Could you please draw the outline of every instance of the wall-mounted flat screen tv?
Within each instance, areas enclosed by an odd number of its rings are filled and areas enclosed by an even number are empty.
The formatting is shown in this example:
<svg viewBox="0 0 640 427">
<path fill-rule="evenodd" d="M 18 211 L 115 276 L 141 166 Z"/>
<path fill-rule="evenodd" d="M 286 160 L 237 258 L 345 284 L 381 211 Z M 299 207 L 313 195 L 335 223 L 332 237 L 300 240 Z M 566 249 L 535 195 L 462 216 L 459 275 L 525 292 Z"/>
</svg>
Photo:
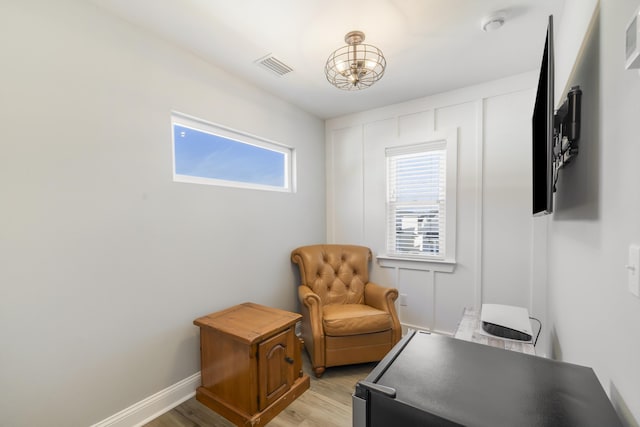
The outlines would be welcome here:
<svg viewBox="0 0 640 427">
<path fill-rule="evenodd" d="M 553 156 L 554 138 L 554 55 L 553 40 L 553 16 L 549 16 L 546 38 L 539 78 L 532 120 L 532 203 L 534 216 L 549 214 L 553 211 L 554 174 Z"/>
</svg>

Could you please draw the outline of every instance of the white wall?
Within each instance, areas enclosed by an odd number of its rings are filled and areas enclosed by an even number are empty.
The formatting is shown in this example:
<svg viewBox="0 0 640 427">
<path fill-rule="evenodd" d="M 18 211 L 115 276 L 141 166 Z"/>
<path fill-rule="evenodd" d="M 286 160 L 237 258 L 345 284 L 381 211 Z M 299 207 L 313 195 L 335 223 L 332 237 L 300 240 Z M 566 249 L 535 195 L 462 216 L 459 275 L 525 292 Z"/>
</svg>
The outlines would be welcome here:
<svg viewBox="0 0 640 427">
<path fill-rule="evenodd" d="M 640 300 L 627 291 L 627 274 L 626 267 L 629 244 L 640 243 L 640 180 L 638 130 L 640 87 L 640 76 L 637 70 L 624 70 L 625 30 L 639 4 L 638 0 L 602 0 L 582 49 L 567 85 L 579 84 L 583 91 L 582 123 L 579 154 L 574 164 L 561 171 L 556 200 L 556 210 L 550 222 L 548 236 L 549 252 L 548 293 L 554 356 L 567 361 L 592 367 L 627 425 L 638 426 L 640 414 Z M 589 9 L 589 4 L 574 4 L 577 16 L 584 13 L 577 8 Z"/>
<path fill-rule="evenodd" d="M 479 307 L 481 301 L 526 306 L 535 314 L 541 307 L 532 305 L 532 238 L 534 224 L 531 215 L 530 153 L 531 117 L 538 71 L 345 117 L 329 120 L 326 125 L 327 153 L 327 226 L 329 242 L 362 244 L 371 247 L 375 255 L 385 255 L 385 147 L 406 143 L 424 141 L 434 132 L 458 131 L 458 164 L 456 265 L 453 272 L 416 270 L 411 268 L 384 268 L 374 262 L 372 276 L 374 281 L 399 288 L 400 293 L 407 295 L 408 305 L 399 307 L 400 318 L 404 325 L 449 333 L 454 332 L 464 307 Z"/>
<path fill-rule="evenodd" d="M 570 87 L 569 79 L 574 72 L 578 58 L 582 53 L 587 32 L 592 24 L 592 20 L 595 15 L 595 11 L 599 8 L 599 0 L 564 0 L 562 13 L 554 18 L 555 78 L 555 99 L 558 106 L 561 101 L 563 96 Z"/>
<path fill-rule="evenodd" d="M 290 250 L 299 245 L 325 241 L 324 129 L 323 122 L 102 11 L 82 0 L 3 2 L 0 8 L 1 79 L 0 90 L 0 319 L 0 426 L 86 426 L 97 422 L 199 371 L 198 329 L 191 323 L 196 317 L 248 300 L 287 309 L 296 310 L 294 271 L 289 259 Z M 291 194 L 172 183 L 170 113 L 173 109 L 295 147 L 298 165 L 298 193 Z"/>
</svg>

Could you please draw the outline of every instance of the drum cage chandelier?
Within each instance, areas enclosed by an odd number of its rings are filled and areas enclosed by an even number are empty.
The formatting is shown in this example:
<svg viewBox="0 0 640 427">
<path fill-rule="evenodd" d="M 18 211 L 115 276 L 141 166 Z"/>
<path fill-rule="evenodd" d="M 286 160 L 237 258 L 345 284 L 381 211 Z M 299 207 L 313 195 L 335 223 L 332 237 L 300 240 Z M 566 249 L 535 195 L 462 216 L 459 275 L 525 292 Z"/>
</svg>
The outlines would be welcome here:
<svg viewBox="0 0 640 427">
<path fill-rule="evenodd" d="M 357 90 L 364 89 L 370 86 L 380 79 L 384 74 L 386 66 L 386 61 L 381 50 L 376 47 L 371 45 L 363 44 L 365 37 L 364 33 L 360 31 L 352 31 L 346 34 L 345 39 L 347 45 L 335 50 L 329 57 L 325 66 L 325 72 L 327 80 L 339 89 L 348 90 Z"/>
</svg>

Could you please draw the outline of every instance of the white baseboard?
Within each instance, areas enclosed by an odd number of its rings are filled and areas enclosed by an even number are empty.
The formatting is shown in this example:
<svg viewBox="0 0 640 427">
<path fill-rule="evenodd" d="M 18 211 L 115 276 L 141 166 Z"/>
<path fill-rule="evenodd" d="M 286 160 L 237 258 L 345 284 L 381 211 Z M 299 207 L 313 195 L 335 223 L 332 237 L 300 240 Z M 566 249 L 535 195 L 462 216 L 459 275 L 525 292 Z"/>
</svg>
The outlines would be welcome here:
<svg viewBox="0 0 640 427">
<path fill-rule="evenodd" d="M 127 408 L 91 426 L 92 427 L 138 427 L 154 419 L 195 395 L 195 390 L 200 384 L 201 377 L 199 372 L 194 374 Z"/>
</svg>

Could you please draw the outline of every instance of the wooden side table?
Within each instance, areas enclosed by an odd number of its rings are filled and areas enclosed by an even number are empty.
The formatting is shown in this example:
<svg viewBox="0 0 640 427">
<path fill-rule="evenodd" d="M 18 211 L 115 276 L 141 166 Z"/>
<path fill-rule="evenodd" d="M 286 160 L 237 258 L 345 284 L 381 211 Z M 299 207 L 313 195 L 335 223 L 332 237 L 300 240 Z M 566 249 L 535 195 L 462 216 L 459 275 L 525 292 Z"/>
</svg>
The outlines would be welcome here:
<svg viewBox="0 0 640 427">
<path fill-rule="evenodd" d="M 295 324 L 301 318 L 299 314 L 251 303 L 245 303 L 196 319 L 193 323 L 200 327 L 201 356 L 201 385 L 196 392 L 197 400 L 239 426 L 263 426 L 310 387 L 310 378 L 302 372 L 301 344 L 295 333 Z"/>
</svg>

